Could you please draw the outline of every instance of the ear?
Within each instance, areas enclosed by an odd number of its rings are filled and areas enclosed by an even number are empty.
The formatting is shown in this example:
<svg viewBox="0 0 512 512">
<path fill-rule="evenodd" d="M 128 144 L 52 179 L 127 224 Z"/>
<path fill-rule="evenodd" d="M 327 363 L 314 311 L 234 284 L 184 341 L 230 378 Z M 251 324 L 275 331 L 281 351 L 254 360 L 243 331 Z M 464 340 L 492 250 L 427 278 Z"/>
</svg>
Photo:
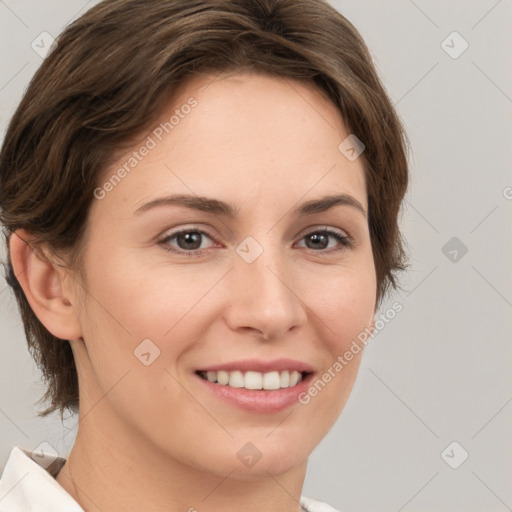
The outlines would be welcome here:
<svg viewBox="0 0 512 512">
<path fill-rule="evenodd" d="M 9 252 L 15 276 L 20 284 L 31 307 L 37 317 L 50 333 L 58 338 L 68 340 L 79 339 L 82 335 L 78 314 L 76 302 L 70 282 L 70 277 L 66 275 L 65 270 L 61 268 L 46 254 L 43 247 L 39 248 L 31 244 L 32 235 L 25 230 L 20 229 L 11 234 L 9 244 Z"/>
</svg>

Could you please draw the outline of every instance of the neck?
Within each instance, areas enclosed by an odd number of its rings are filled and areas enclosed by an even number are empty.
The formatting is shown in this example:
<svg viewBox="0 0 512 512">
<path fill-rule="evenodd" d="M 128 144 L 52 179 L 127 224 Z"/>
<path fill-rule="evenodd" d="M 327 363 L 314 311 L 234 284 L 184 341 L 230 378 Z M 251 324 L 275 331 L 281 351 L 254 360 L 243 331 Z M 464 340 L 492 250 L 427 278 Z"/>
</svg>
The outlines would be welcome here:
<svg viewBox="0 0 512 512">
<path fill-rule="evenodd" d="M 240 512 L 261 512 L 271 510 L 286 512 L 300 512 L 299 502 L 306 472 L 307 460 L 286 473 L 275 475 L 268 471 L 253 474 L 250 480 L 219 474 L 205 468 L 193 467 L 162 451 L 124 425 L 112 425 L 112 418 L 99 418 L 97 414 L 84 416 L 80 422 L 76 441 L 66 462 L 57 477 L 58 482 L 81 506 L 87 512 L 138 512 L 142 509 L 148 512 Z"/>
</svg>

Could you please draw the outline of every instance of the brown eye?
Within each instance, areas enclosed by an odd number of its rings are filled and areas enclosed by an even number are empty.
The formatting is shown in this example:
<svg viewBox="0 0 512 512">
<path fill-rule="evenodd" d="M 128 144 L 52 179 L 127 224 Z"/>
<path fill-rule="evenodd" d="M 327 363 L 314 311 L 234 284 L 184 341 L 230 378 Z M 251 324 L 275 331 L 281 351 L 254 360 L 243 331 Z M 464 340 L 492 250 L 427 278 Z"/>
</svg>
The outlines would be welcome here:
<svg viewBox="0 0 512 512">
<path fill-rule="evenodd" d="M 306 242 L 307 248 L 317 251 L 323 251 L 329 248 L 329 239 L 333 239 L 343 247 L 336 249 L 330 249 L 335 251 L 344 248 L 350 247 L 353 245 L 352 241 L 349 237 L 331 229 L 325 229 L 312 232 L 303 237 Z M 330 250 L 326 252 L 331 252 Z"/>
<path fill-rule="evenodd" d="M 201 230 L 193 229 L 186 229 L 171 234 L 162 239 L 160 242 L 166 250 L 174 252 L 186 254 L 191 256 L 194 255 L 198 255 L 197 253 L 202 250 L 201 246 L 204 236 L 212 240 L 212 238 L 207 233 Z M 170 242 L 175 240 L 176 246 Z"/>
<path fill-rule="evenodd" d="M 186 232 L 181 234 L 175 235 L 177 242 L 178 246 L 182 249 L 189 250 L 196 250 L 200 248 L 202 235 L 198 232 Z"/>
</svg>

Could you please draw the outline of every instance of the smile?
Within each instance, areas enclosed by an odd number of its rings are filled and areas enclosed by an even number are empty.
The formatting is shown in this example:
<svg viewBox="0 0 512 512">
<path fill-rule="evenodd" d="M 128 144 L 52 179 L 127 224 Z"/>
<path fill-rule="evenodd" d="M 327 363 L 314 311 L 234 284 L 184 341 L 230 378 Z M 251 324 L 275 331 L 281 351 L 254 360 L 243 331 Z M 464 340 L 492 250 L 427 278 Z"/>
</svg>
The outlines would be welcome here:
<svg viewBox="0 0 512 512">
<path fill-rule="evenodd" d="M 255 371 L 249 371 L 243 372 L 239 370 L 229 371 L 220 371 L 200 371 L 196 372 L 201 378 L 215 384 L 236 388 L 244 388 L 248 390 L 266 390 L 271 391 L 296 386 L 306 376 L 307 372 L 300 372 L 296 370 L 274 371 L 263 373 Z"/>
</svg>

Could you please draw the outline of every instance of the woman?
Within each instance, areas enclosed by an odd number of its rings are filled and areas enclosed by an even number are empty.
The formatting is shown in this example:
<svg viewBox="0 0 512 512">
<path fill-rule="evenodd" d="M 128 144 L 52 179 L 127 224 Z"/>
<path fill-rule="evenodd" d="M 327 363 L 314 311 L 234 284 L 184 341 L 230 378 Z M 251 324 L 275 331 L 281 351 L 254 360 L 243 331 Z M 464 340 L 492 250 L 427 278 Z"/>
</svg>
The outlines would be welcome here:
<svg viewBox="0 0 512 512">
<path fill-rule="evenodd" d="M 321 511 L 333 508 L 301 495 L 309 455 L 338 418 L 353 387 L 363 350 L 341 359 L 363 332 L 371 331 L 379 304 L 405 264 L 397 218 L 407 184 L 406 144 L 401 124 L 375 72 L 368 50 L 354 27 L 327 3 L 307 0 L 175 1 L 110 0 L 99 3 L 66 29 L 34 77 L 9 126 L 0 157 L 0 203 L 8 250 L 7 280 L 15 292 L 30 347 L 48 383 L 46 415 L 58 410 L 79 413 L 78 435 L 69 456 L 46 468 L 21 448 L 13 448 L 0 485 L 5 510 L 18 511 L 29 505 L 35 510 L 128 511 Z"/>
</svg>

